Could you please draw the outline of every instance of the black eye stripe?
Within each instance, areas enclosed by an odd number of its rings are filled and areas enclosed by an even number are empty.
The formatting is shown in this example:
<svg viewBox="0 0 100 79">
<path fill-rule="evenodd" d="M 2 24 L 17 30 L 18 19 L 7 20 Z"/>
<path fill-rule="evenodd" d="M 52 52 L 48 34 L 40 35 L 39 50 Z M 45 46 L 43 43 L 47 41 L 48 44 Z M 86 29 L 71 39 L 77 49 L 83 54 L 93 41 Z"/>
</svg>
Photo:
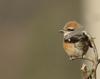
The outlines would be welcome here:
<svg viewBox="0 0 100 79">
<path fill-rule="evenodd" d="M 67 29 L 67 31 L 74 31 L 74 29 Z"/>
</svg>

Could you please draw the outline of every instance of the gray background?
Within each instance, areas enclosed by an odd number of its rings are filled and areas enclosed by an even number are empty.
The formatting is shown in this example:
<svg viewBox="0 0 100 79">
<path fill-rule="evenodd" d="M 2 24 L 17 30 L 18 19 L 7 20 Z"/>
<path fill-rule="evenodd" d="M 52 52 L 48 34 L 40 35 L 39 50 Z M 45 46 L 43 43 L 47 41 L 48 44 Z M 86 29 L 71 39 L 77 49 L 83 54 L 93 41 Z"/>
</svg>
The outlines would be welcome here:
<svg viewBox="0 0 100 79">
<path fill-rule="evenodd" d="M 80 62 L 75 61 L 71 62 L 69 61 L 67 56 L 65 54 L 62 45 L 62 38 L 63 36 L 58 32 L 64 25 L 67 21 L 71 20 L 75 20 L 81 23 L 82 23 L 81 14 L 81 4 L 80 0 L 0 0 L 0 79 L 79 79 L 81 78 L 80 69 Z"/>
</svg>

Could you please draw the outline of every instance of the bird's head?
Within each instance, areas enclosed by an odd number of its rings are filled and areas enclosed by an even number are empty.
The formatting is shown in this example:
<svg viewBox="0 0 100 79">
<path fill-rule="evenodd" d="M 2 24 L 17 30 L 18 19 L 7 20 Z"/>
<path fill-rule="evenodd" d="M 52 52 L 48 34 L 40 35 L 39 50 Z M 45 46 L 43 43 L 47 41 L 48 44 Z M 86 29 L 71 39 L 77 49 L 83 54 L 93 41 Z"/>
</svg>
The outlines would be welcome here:
<svg viewBox="0 0 100 79">
<path fill-rule="evenodd" d="M 64 36 L 69 34 L 70 33 L 74 31 L 80 27 L 79 23 L 78 23 L 75 21 L 71 21 L 67 22 L 62 30 L 59 31 L 62 33 L 64 33 Z"/>
</svg>

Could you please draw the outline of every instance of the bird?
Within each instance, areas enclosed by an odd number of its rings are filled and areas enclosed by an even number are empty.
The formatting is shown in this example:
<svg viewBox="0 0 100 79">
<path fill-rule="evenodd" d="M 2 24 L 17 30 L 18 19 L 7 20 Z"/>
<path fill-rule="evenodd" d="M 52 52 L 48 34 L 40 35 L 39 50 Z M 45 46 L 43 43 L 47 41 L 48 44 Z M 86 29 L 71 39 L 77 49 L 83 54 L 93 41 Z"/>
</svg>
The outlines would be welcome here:
<svg viewBox="0 0 100 79">
<path fill-rule="evenodd" d="M 83 58 L 86 54 L 89 48 L 93 48 L 93 44 L 91 40 L 92 40 L 92 37 L 85 31 L 83 26 L 81 26 L 78 22 L 74 21 L 70 21 L 66 23 L 62 30 L 59 31 L 62 33 L 63 33 L 63 47 L 67 55 L 69 56 L 70 60 L 73 60 L 77 58 Z"/>
</svg>

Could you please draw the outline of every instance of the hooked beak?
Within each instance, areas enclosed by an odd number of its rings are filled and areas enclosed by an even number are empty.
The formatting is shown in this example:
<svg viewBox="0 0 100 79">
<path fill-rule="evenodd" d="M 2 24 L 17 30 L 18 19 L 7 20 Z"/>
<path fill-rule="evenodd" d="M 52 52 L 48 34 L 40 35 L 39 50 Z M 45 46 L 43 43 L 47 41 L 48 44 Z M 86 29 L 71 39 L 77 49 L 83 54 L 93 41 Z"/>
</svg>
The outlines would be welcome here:
<svg viewBox="0 0 100 79">
<path fill-rule="evenodd" d="M 59 30 L 60 33 L 64 33 L 64 30 Z"/>
</svg>

